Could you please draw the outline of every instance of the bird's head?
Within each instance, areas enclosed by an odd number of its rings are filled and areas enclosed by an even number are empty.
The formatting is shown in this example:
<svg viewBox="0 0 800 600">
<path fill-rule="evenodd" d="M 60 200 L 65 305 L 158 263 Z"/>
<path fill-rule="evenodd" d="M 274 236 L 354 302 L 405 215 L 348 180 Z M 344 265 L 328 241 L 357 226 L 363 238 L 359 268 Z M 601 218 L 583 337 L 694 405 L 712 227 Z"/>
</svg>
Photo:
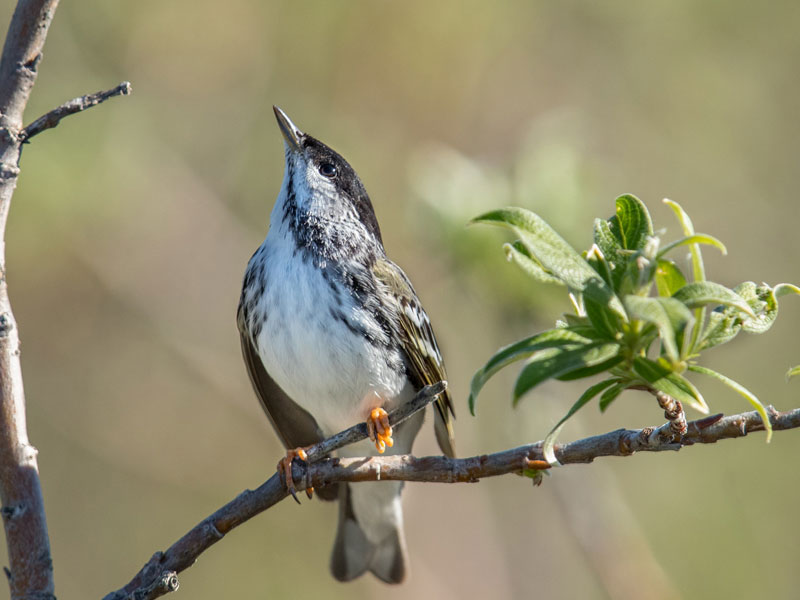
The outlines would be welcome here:
<svg viewBox="0 0 800 600">
<path fill-rule="evenodd" d="M 296 225 L 300 227 L 327 228 L 333 236 L 344 228 L 361 230 L 380 244 L 381 236 L 375 213 L 368 195 L 358 175 L 344 158 L 325 144 L 300 130 L 279 107 L 273 106 L 275 114 L 285 142 L 285 152 L 286 166 L 282 192 L 285 196 L 284 202 L 294 214 Z"/>
</svg>

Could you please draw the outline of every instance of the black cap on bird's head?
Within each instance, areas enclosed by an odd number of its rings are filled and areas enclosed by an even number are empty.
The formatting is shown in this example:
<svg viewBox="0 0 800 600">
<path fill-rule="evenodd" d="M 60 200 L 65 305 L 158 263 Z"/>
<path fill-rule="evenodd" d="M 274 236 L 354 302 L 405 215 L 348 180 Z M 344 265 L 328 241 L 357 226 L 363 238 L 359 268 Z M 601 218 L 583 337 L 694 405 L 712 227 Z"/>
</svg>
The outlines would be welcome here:
<svg viewBox="0 0 800 600">
<path fill-rule="evenodd" d="M 322 195 L 327 198 L 349 203 L 355 211 L 360 222 L 381 242 L 381 235 L 371 202 L 364 186 L 356 172 L 342 156 L 325 144 L 300 130 L 279 107 L 273 106 L 277 121 L 285 142 L 287 168 L 301 169 L 305 171 L 304 184 L 310 193 Z M 300 185 L 299 179 L 296 184 Z"/>
</svg>

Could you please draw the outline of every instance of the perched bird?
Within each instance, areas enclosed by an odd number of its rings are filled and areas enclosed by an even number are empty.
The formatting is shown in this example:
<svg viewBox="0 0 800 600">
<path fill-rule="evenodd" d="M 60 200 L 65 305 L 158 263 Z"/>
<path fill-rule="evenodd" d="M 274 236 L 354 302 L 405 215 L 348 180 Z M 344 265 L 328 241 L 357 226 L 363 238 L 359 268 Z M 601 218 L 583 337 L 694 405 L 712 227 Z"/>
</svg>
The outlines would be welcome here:
<svg viewBox="0 0 800 600">
<path fill-rule="evenodd" d="M 304 458 L 304 448 L 366 419 L 371 439 L 341 449 L 343 457 L 409 453 L 425 416 L 421 411 L 391 431 L 386 412 L 410 400 L 421 387 L 446 379 L 444 364 L 429 320 L 404 272 L 386 256 L 376 215 L 360 178 L 344 158 L 323 143 L 298 129 L 281 109 L 273 107 L 285 144 L 285 172 L 281 189 L 272 211 L 267 236 L 250 260 L 245 273 L 237 319 L 244 359 L 256 394 L 288 452 L 278 466 L 292 494 L 291 463 L 295 457 Z M 399 583 L 405 576 L 407 563 L 400 497 L 402 482 L 387 482 L 371 484 L 341 484 L 317 490 L 321 497 L 340 501 L 339 522 L 330 565 L 335 578 L 347 582 L 368 570 L 387 583 Z M 452 397 L 446 391 L 435 401 L 434 426 L 437 440 L 444 454 L 454 456 Z"/>
</svg>

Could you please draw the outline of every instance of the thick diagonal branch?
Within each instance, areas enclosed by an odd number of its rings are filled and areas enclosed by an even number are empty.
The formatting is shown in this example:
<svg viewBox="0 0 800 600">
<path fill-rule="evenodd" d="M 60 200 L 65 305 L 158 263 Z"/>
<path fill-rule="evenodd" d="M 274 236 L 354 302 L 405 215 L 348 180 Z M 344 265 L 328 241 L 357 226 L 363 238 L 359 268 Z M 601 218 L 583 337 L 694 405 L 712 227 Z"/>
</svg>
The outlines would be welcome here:
<svg viewBox="0 0 800 600">
<path fill-rule="evenodd" d="M 277 473 L 255 490 L 246 490 L 233 500 L 202 521 L 164 552 L 156 552 L 140 571 L 126 586 L 107 595 L 103 600 L 138 600 L 156 598 L 163 594 L 155 583 L 163 578 L 165 573 L 178 573 L 192 565 L 200 554 L 234 528 L 267 509 L 287 496 L 288 492 Z M 360 423 L 309 448 L 306 453 L 311 468 L 328 454 L 347 445 L 363 440 L 367 437 L 366 423 Z M 446 382 L 440 382 L 422 389 L 413 400 L 393 411 L 389 416 L 391 425 L 395 426 L 423 408 L 446 389 Z M 295 461 L 292 477 L 299 483 L 307 475 Z"/>
<path fill-rule="evenodd" d="M 449 483 L 478 481 L 482 478 L 549 468 L 542 452 L 542 442 L 491 454 L 459 459 L 436 456 L 418 458 L 411 455 L 363 458 L 333 458 L 313 463 L 313 458 L 319 458 L 341 446 L 364 438 L 366 426 L 360 424 L 310 449 L 309 465 L 299 465 L 295 462 L 293 477 L 298 484 L 317 486 L 339 482 L 383 481 L 394 480 Z M 133 600 L 148 591 L 147 598 L 155 598 L 164 593 L 154 584 L 168 573 L 177 573 L 191 566 L 202 552 L 221 539 L 232 529 L 275 504 L 288 495 L 277 474 L 253 491 L 248 490 L 202 521 L 164 552 L 156 552 L 142 569 L 125 587 L 106 596 L 104 600 Z M 670 422 L 659 427 L 630 430 L 623 429 L 557 446 L 555 451 L 560 465 L 587 463 L 604 456 L 629 456 L 637 452 L 675 450 L 696 444 L 714 443 L 720 440 L 745 436 L 750 432 L 765 430 L 760 416 L 754 411 L 726 417 L 716 415 L 688 423 L 686 432 L 678 443 L 669 440 Z M 769 407 L 770 420 L 775 431 L 800 427 L 800 409 L 780 413 Z M 426 389 L 418 395 L 412 406 L 405 408 L 406 416 L 423 407 L 434 397 L 436 389 Z M 397 413 L 390 416 L 393 424 L 397 422 Z"/>
</svg>

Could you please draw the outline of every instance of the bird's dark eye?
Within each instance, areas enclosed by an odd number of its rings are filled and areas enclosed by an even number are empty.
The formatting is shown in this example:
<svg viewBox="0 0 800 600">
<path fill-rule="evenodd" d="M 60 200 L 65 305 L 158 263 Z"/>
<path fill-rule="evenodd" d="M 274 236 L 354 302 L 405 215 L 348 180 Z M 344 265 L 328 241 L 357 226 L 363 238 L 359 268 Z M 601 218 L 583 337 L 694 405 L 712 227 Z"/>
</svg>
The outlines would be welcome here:
<svg viewBox="0 0 800 600">
<path fill-rule="evenodd" d="M 337 173 L 336 167 L 332 163 L 325 162 L 320 165 L 318 169 L 321 174 L 326 177 L 331 179 L 335 177 Z"/>
</svg>

